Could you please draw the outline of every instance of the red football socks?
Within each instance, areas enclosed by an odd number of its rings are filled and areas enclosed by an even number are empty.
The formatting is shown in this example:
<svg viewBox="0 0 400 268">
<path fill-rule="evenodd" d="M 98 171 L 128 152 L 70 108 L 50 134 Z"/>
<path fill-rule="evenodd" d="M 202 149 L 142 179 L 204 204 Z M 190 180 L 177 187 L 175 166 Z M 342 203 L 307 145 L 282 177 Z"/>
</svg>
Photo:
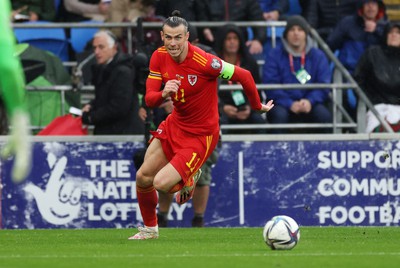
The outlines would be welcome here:
<svg viewBox="0 0 400 268">
<path fill-rule="evenodd" d="M 155 188 L 152 186 L 146 188 L 142 188 L 136 185 L 137 197 L 144 224 L 145 226 L 149 227 L 153 227 L 157 225 L 157 220 L 156 209 L 158 202 L 158 196 Z"/>
</svg>

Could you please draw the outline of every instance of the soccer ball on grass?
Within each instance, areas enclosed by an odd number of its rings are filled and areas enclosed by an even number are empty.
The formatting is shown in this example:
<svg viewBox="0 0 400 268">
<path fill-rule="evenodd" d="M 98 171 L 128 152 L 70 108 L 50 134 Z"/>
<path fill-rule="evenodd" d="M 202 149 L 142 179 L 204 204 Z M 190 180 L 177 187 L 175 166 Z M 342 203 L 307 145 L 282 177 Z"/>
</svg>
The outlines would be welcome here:
<svg viewBox="0 0 400 268">
<path fill-rule="evenodd" d="M 263 231 L 263 237 L 265 242 L 271 249 L 276 250 L 274 249 L 281 250 L 288 250 L 294 248 L 297 244 L 300 238 L 300 232 L 299 227 L 295 220 L 288 216 L 283 215 L 279 215 L 274 217 L 265 224 Z"/>
</svg>

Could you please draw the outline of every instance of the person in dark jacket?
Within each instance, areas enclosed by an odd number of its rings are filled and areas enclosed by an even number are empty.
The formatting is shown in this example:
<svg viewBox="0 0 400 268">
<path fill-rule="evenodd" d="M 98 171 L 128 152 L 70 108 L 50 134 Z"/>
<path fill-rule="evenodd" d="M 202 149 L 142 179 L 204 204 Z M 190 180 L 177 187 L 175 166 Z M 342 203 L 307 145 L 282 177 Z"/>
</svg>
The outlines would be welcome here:
<svg viewBox="0 0 400 268">
<path fill-rule="evenodd" d="M 225 21 L 264 21 L 263 12 L 257 0 L 243 0 L 239 1 L 235 0 L 229 0 L 225 1 L 221 0 L 206 0 L 198 2 L 200 5 L 198 11 L 198 21 L 205 21 L 216 22 Z M 247 32 L 245 27 L 243 31 L 250 54 L 261 54 L 263 51 L 263 45 L 266 40 L 266 31 L 265 27 L 251 27 L 254 34 L 254 37 L 251 41 L 246 34 Z M 216 39 L 216 28 L 206 28 L 202 30 L 205 40 L 200 40 L 205 44 L 213 46 Z"/>
<path fill-rule="evenodd" d="M 39 21 L 37 20 L 46 21 L 55 21 L 56 10 L 54 0 L 14 0 L 10 1 L 12 6 L 12 10 L 11 17 L 12 21 L 16 22 L 23 21 Z"/>
<path fill-rule="evenodd" d="M 338 58 L 347 70 L 352 74 L 359 59 L 365 49 L 371 46 L 379 44 L 382 41 L 385 24 L 387 23 L 384 3 L 380 0 L 360 0 L 358 3 L 358 10 L 352 15 L 344 17 L 337 25 L 327 39 L 327 43 L 331 50 L 340 52 Z M 345 90 L 343 103 L 346 109 L 354 119 L 356 116 L 356 108 L 357 98 L 352 90 Z"/>
<path fill-rule="evenodd" d="M 309 0 L 305 1 L 300 1 L 303 9 L 303 14 L 305 18 L 309 23 L 311 27 L 315 28 L 321 37 L 326 40 L 329 35 L 340 20 L 347 15 L 351 15 L 355 13 L 357 9 L 357 2 L 360 0 Z"/>
<path fill-rule="evenodd" d="M 95 99 L 83 107 L 82 112 L 83 112 L 82 119 L 83 124 L 94 125 L 94 135 L 117 135 L 140 134 L 144 134 L 144 125 L 138 117 L 138 111 L 139 107 L 138 100 L 138 93 L 133 89 L 134 75 L 135 77 L 131 56 L 119 52 L 117 46 L 116 37 L 109 31 L 100 31 L 94 35 L 93 46 L 97 64 L 93 68 L 92 82 L 95 87 Z"/>
<path fill-rule="evenodd" d="M 250 71 L 253 77 L 255 82 L 259 84 L 261 81 L 259 73 L 259 69 L 256 61 L 247 51 L 244 38 L 240 29 L 236 26 L 232 24 L 228 24 L 218 29 L 217 34 L 217 39 L 215 43 L 214 49 L 218 56 L 225 61 L 241 67 Z M 242 90 L 219 90 L 220 111 L 220 120 L 221 124 L 265 124 L 266 120 L 258 113 L 250 108 L 249 102 Z M 229 130 L 223 130 L 223 133 L 237 133 L 237 131 Z M 265 129 L 259 129 L 257 133 L 266 133 Z M 227 83 L 232 84 L 229 80 Z"/>
<path fill-rule="evenodd" d="M 363 0 L 359 1 L 358 10 L 355 14 L 345 17 L 341 20 L 327 39 L 327 43 L 332 51 L 339 50 L 339 59 L 348 70 L 352 73 L 363 51 L 370 46 L 379 44 L 383 37 L 383 33 L 386 22 L 387 23 L 384 3 L 380 0 Z"/>
<path fill-rule="evenodd" d="M 156 15 L 158 15 L 166 18 L 170 16 L 174 10 L 179 10 L 184 18 L 189 22 L 198 20 L 199 8 L 200 8 L 199 3 L 200 2 L 204 0 L 156 0 L 156 11 L 155 9 Z"/>
<path fill-rule="evenodd" d="M 398 132 L 400 126 L 399 122 L 400 116 L 400 32 L 400 23 L 388 23 L 385 29 L 385 40 L 384 44 L 377 46 L 373 46 L 367 49 L 362 55 L 356 67 L 354 75 L 357 82 L 378 111 L 387 120 L 394 120 L 390 124 L 397 124 Z M 367 118 L 367 132 L 373 131 L 379 124 L 374 115 L 368 111 Z"/>
<path fill-rule="evenodd" d="M 328 61 L 323 51 L 313 46 L 312 38 L 308 36 L 309 26 L 303 17 L 297 15 L 288 18 L 283 37 L 282 44 L 270 51 L 265 60 L 265 64 L 263 68 L 263 82 L 269 84 L 293 84 L 330 83 L 331 79 L 331 74 Z M 329 100 L 329 90 L 323 89 L 314 89 L 310 90 L 298 89 L 291 89 L 289 90 L 274 90 L 268 91 L 267 95 L 268 99 L 274 99 L 275 105 L 274 109 L 267 113 L 269 123 L 275 124 L 298 123 L 302 122 L 325 123 L 332 123 L 332 115 L 326 104 Z"/>
</svg>

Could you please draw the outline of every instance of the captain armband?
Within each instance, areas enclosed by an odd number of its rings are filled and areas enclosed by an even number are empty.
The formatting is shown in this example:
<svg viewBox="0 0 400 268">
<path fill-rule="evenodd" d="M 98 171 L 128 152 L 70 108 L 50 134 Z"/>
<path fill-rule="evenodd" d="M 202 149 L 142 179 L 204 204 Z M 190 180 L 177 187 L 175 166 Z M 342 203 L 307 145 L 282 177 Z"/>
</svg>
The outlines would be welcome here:
<svg viewBox="0 0 400 268">
<path fill-rule="evenodd" d="M 232 77 L 234 73 L 235 66 L 232 64 L 228 63 L 224 61 L 222 61 L 222 66 L 221 71 L 219 77 L 220 78 L 226 80 L 230 80 Z"/>
</svg>

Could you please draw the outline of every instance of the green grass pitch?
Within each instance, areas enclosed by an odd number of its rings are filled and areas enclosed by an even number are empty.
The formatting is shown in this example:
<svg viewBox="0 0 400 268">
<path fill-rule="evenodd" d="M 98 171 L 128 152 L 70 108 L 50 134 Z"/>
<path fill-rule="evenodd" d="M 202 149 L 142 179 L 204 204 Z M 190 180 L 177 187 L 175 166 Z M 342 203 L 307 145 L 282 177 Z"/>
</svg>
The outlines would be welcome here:
<svg viewBox="0 0 400 268">
<path fill-rule="evenodd" d="M 189 268 L 200 267 L 204 268 L 219 267 L 277 267 L 281 268 L 288 267 L 324 268 L 333 267 L 338 268 L 375 267 L 400 267 L 400 227 L 301 227 L 301 238 L 299 243 L 294 249 L 287 251 L 270 250 L 265 244 L 262 238 L 262 228 L 161 228 L 159 240 L 135 241 L 130 241 L 126 238 L 134 233 L 135 229 L 94 229 L 72 230 L 63 229 L 43 230 L 0 230 L 0 268 L 21 267 L 25 268 L 84 267 L 102 267 L 173 268 L 182 267 Z"/>
</svg>

